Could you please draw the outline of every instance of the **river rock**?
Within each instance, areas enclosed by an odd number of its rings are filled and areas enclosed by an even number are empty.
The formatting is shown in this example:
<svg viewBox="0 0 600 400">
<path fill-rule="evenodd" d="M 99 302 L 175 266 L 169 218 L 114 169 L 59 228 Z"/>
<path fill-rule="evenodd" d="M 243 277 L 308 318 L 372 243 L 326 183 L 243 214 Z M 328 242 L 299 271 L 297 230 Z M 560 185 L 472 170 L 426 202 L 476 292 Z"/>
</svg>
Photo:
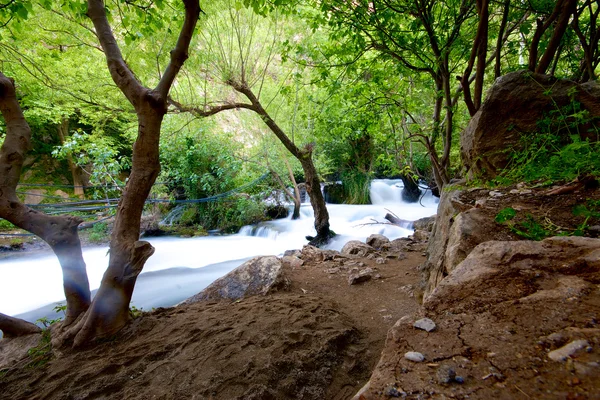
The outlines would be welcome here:
<svg viewBox="0 0 600 400">
<path fill-rule="evenodd" d="M 199 293 L 191 297 L 184 301 L 185 305 L 201 301 L 227 299 L 235 300 L 245 297 L 256 295 L 265 295 L 271 292 L 279 290 L 285 290 L 289 285 L 289 281 L 284 275 L 281 261 L 276 256 L 265 256 L 261 257 L 256 257 L 249 260 L 223 277 L 217 280 Z"/>
<path fill-rule="evenodd" d="M 427 318 L 423 318 L 418 320 L 412 325 L 416 328 L 430 332 L 436 329 L 436 324 L 431 319 Z"/>
<path fill-rule="evenodd" d="M 366 244 L 372 247 L 377 250 L 380 250 L 385 244 L 390 243 L 390 241 L 386 236 L 379 234 L 371 234 L 366 240 Z"/>
<path fill-rule="evenodd" d="M 301 251 L 301 255 L 300 257 L 305 261 L 314 261 L 319 262 L 324 260 L 324 256 L 322 250 L 314 246 L 310 245 L 304 245 Z"/>
<path fill-rule="evenodd" d="M 585 340 L 575 340 L 560 348 L 555 350 L 548 353 L 548 357 L 552 360 L 558 362 L 563 362 L 580 351 L 586 349 L 590 344 Z"/>
<path fill-rule="evenodd" d="M 488 178 L 492 178 L 509 163 L 512 152 L 522 146 L 521 137 L 538 131 L 538 121 L 551 112 L 555 112 L 560 108 L 575 101 L 581 105 L 581 109 L 589 112 L 590 117 L 600 117 L 600 85 L 596 82 L 578 84 L 570 80 L 561 80 L 547 75 L 535 74 L 528 71 L 516 71 L 498 78 L 488 92 L 485 101 L 477 112 L 471 119 L 467 127 L 460 135 L 462 160 L 472 175 Z M 581 130 L 582 141 L 586 139 L 587 132 Z M 563 135 L 571 134 L 565 129 L 557 133 Z"/>
<path fill-rule="evenodd" d="M 353 255 L 357 256 L 364 257 L 371 253 L 375 251 L 375 249 L 369 245 L 357 240 L 353 240 L 346 243 L 341 250 L 341 254 L 346 255 Z"/>
<path fill-rule="evenodd" d="M 404 358 L 410 361 L 416 362 L 419 363 L 424 361 L 425 359 L 424 355 L 422 353 L 411 351 L 404 353 Z"/>
</svg>

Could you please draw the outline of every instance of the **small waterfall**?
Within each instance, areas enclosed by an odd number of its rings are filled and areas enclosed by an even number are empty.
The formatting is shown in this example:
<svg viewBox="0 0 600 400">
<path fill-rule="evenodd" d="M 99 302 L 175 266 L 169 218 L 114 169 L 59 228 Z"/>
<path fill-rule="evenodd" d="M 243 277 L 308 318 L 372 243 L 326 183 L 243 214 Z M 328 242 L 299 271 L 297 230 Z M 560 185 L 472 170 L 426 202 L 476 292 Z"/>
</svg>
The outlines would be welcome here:
<svg viewBox="0 0 600 400">
<path fill-rule="evenodd" d="M 174 222 L 178 221 L 180 219 L 186 208 L 186 205 L 182 204 L 179 204 L 168 213 L 159 223 L 159 225 L 161 225 L 172 226 Z"/>
</svg>

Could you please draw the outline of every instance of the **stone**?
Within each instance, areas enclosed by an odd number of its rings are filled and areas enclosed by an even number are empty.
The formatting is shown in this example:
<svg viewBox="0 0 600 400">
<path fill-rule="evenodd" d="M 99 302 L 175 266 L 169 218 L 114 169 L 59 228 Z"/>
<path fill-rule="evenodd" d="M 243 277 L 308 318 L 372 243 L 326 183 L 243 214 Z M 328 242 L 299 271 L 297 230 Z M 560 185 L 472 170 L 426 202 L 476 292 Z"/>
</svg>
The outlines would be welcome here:
<svg viewBox="0 0 600 400">
<path fill-rule="evenodd" d="M 492 178 L 509 163 L 511 154 L 522 145 L 520 139 L 524 135 L 538 131 L 537 123 L 548 113 L 576 101 L 580 103 L 583 110 L 587 110 L 591 118 L 600 117 L 600 85 L 596 82 L 581 84 L 568 80 L 562 80 L 546 75 L 536 74 L 526 71 L 516 71 L 498 78 L 488 92 L 485 101 L 460 136 L 461 154 L 464 164 L 470 170 L 468 174 L 482 178 Z M 586 133 L 582 131 L 582 140 L 586 139 Z M 567 129 L 558 134 L 568 135 Z"/>
<path fill-rule="evenodd" d="M 383 246 L 389 243 L 390 243 L 390 241 L 386 236 L 379 234 L 371 234 L 366 240 L 366 244 L 374 248 L 374 249 L 378 250 L 382 249 Z"/>
<path fill-rule="evenodd" d="M 371 280 L 373 271 L 371 268 L 367 268 L 357 273 L 353 273 L 349 275 L 348 281 L 350 285 L 353 285 L 365 282 Z"/>
<path fill-rule="evenodd" d="M 341 254 L 346 255 L 352 255 L 364 257 L 371 253 L 375 251 L 375 249 L 369 245 L 368 245 L 357 240 L 353 240 L 346 243 L 341 250 Z"/>
<path fill-rule="evenodd" d="M 54 190 L 54 195 L 57 196 L 58 196 L 64 199 L 69 199 L 69 194 L 59 189 L 55 191 Z"/>
<path fill-rule="evenodd" d="M 386 259 L 382 257 L 380 257 L 376 259 L 376 263 L 379 264 L 384 264 L 386 263 Z"/>
<path fill-rule="evenodd" d="M 282 290 L 287 290 L 289 286 L 289 280 L 285 277 L 281 261 L 276 256 L 264 256 L 250 259 L 223 277 L 218 279 L 199 293 L 187 299 L 182 303 L 189 304 L 204 301 L 225 299 L 236 300 L 245 297 L 256 295 L 265 295 L 271 292 Z"/>
<path fill-rule="evenodd" d="M 425 242 L 429 240 L 429 236 L 430 236 L 429 232 L 421 230 L 415 230 L 412 236 L 413 240 L 414 240 L 418 242 Z"/>
<path fill-rule="evenodd" d="M 310 245 L 306 245 L 302 247 L 300 259 L 301 258 L 306 261 L 315 261 L 319 262 L 324 260 L 324 256 L 322 250 L 314 246 Z"/>
<path fill-rule="evenodd" d="M 565 361 L 582 350 L 584 350 L 589 347 L 589 343 L 585 340 L 575 340 L 558 349 L 555 350 L 548 353 L 548 357 L 552 360 L 558 362 L 563 362 Z"/>
<path fill-rule="evenodd" d="M 425 217 L 414 221 L 413 224 L 413 228 L 416 230 L 420 230 L 428 232 L 430 232 L 433 230 L 433 226 L 435 222 L 436 218 L 435 216 L 431 216 L 429 217 Z"/>
<path fill-rule="evenodd" d="M 304 265 L 304 261 L 296 256 L 285 256 L 283 257 L 282 257 L 281 261 L 284 266 L 288 266 L 292 268 L 298 268 Z"/>
<path fill-rule="evenodd" d="M 46 195 L 47 191 L 43 189 L 27 189 L 26 196 L 24 200 L 24 204 L 31 205 L 35 205 L 40 204 Z"/>
<path fill-rule="evenodd" d="M 424 361 L 425 359 L 424 355 L 422 353 L 411 351 L 404 353 L 404 358 L 410 361 L 416 362 L 419 363 Z"/>
<path fill-rule="evenodd" d="M 427 318 L 423 318 L 418 320 L 412 325 L 416 328 L 430 332 L 436 329 L 436 324 L 431 319 Z"/>
<path fill-rule="evenodd" d="M 300 257 L 302 253 L 301 252 L 300 250 L 296 249 L 292 250 L 286 250 L 283 254 L 284 258 L 286 256 L 291 256 Z"/>
<path fill-rule="evenodd" d="M 443 384 L 448 384 L 454 381 L 456 377 L 456 373 L 454 369 L 450 366 L 446 365 L 441 365 L 438 369 L 436 373 L 438 383 Z"/>
<path fill-rule="evenodd" d="M 569 277 L 584 267 L 591 271 L 600 269 L 600 239 L 580 237 L 551 237 L 538 242 L 534 241 L 489 241 L 477 245 L 465 259 L 444 278 L 430 294 L 425 296 L 423 304 L 429 309 L 437 307 L 437 311 L 441 311 L 440 306 L 450 307 L 457 295 L 463 300 L 467 294 L 474 299 L 478 296 L 488 304 L 503 301 L 523 299 L 523 301 L 543 301 L 549 298 L 559 298 L 566 295 L 575 295 L 584 291 L 587 284 L 577 277 Z M 532 296 L 531 292 L 521 292 L 519 288 L 529 279 L 536 274 L 535 270 L 553 272 L 550 279 L 554 280 L 552 291 Z M 495 291 L 495 276 L 511 274 L 513 281 L 510 285 L 505 283 L 505 291 Z"/>
</svg>

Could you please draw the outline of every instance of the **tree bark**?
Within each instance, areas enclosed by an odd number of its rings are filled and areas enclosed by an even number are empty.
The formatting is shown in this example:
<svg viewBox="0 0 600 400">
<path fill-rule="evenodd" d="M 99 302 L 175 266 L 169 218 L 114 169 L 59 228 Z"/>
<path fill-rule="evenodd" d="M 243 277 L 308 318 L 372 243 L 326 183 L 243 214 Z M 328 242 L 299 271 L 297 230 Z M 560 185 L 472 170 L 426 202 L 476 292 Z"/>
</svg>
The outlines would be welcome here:
<svg viewBox="0 0 600 400">
<path fill-rule="evenodd" d="M 145 202 L 160 170 L 159 155 L 160 130 L 163 118 L 167 111 L 168 94 L 176 76 L 187 58 L 189 46 L 200 12 L 199 1 L 183 0 L 185 8 L 185 19 L 175 47 L 171 52 L 171 60 L 156 88 L 152 90 L 143 86 L 137 79 L 124 60 L 107 18 L 103 0 L 88 0 L 88 14 L 94 25 L 97 36 L 103 49 L 112 79 L 134 107 L 138 118 L 138 133 L 133 149 L 131 174 L 120 199 L 110 242 L 110 255 L 108 267 L 103 277 L 100 288 L 89 309 L 78 324 L 65 333 L 59 340 L 63 343 L 73 340 L 73 346 L 77 347 L 97 338 L 107 337 L 119 331 L 130 319 L 129 306 L 136 281 L 146 261 L 153 254 L 154 249 L 148 242 L 139 241 L 141 217 Z"/>
<path fill-rule="evenodd" d="M 536 73 L 542 74 L 546 72 L 552 61 L 568 26 L 571 15 L 572 15 L 576 12 L 577 0 L 565 0 L 557 2 L 556 8 L 559 14 L 557 22 L 547 47 L 538 64 L 535 70 Z"/>
<path fill-rule="evenodd" d="M 81 168 L 74 163 L 71 154 L 67 154 L 67 160 L 72 176 L 74 188 L 74 194 L 80 198 L 84 198 L 83 180 L 81 175 L 82 173 Z M 63 118 L 62 122 L 58 126 L 57 130 L 61 144 L 63 146 L 68 136 L 69 124 L 69 118 Z"/>
<path fill-rule="evenodd" d="M 63 285 L 67 302 L 65 325 L 69 325 L 81 314 L 88 309 L 90 302 L 90 292 L 85 263 L 83 257 L 77 228 L 82 221 L 78 218 L 69 216 L 49 216 L 28 207 L 21 203 L 16 194 L 16 189 L 20 176 L 25 153 L 31 148 L 31 130 L 23 115 L 17 100 L 15 88 L 13 82 L 0 72 L 0 110 L 5 120 L 7 131 L 5 139 L 0 151 L 0 217 L 5 219 L 17 226 L 37 235 L 49 244 L 59 260 L 63 274 Z"/>
<path fill-rule="evenodd" d="M 29 322 L 0 313 L 0 329 L 3 333 L 4 337 L 8 338 L 22 336 L 30 334 L 40 333 L 41 329 L 36 325 Z"/>
<path fill-rule="evenodd" d="M 286 158 L 285 163 L 287 168 L 290 179 L 293 185 L 294 193 L 293 200 L 294 204 L 294 208 L 292 216 L 292 220 L 296 220 L 300 218 L 301 198 L 299 189 L 295 178 L 292 170 Z"/>
</svg>

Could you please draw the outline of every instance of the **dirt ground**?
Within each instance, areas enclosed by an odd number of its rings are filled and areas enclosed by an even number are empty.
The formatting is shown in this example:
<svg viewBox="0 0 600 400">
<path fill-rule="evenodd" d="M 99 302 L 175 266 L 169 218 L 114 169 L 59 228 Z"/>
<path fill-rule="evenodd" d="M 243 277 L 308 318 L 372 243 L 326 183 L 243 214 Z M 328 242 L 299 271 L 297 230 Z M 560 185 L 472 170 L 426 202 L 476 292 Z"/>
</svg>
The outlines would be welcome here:
<svg viewBox="0 0 600 400">
<path fill-rule="evenodd" d="M 228 301 L 194 304 L 144 313 L 112 340 L 78 352 L 67 352 L 41 366 L 19 366 L 0 373 L 0 399 L 103 399 L 115 398 L 140 399 L 350 399 L 365 383 L 378 360 L 389 328 L 402 316 L 417 311 L 418 305 L 414 292 L 419 280 L 418 265 L 424 261 L 422 243 L 406 254 L 406 259 L 388 259 L 385 264 L 377 264 L 374 259 L 360 258 L 353 261 L 375 269 L 380 278 L 356 285 L 349 286 L 348 275 L 342 271 L 333 272 L 326 262 L 309 262 L 286 271 L 291 283 L 290 291 L 233 302 Z"/>
<path fill-rule="evenodd" d="M 365 257 L 351 260 L 361 269 L 374 268 L 374 279 L 355 285 L 348 285 L 348 271 L 332 261 L 306 261 L 303 266 L 287 269 L 291 290 L 232 302 L 226 301 L 195 304 L 143 313 L 113 339 L 77 352 L 68 351 L 41 366 L 26 366 L 31 357 L 0 373 L 0 398 L 5 399 L 327 399 L 351 399 L 369 379 L 374 368 L 378 366 L 364 399 L 406 398 L 411 399 L 600 399 L 600 262 L 567 266 L 557 273 L 542 269 L 501 274 L 493 281 L 476 281 L 423 308 L 420 303 L 420 266 L 424 261 L 425 243 L 410 243 L 401 256 Z M 490 222 L 489 240 L 523 240 L 515 231 L 530 215 L 544 229 L 555 233 L 572 232 L 586 222 L 585 236 L 597 237 L 598 216 L 573 215 L 574 207 L 583 204 L 594 207 L 589 201 L 600 200 L 599 189 L 591 187 L 568 193 L 548 194 L 549 188 L 502 189 L 500 196 L 490 194 L 490 189 L 470 190 L 459 199 L 468 207 L 483 206 L 492 221 L 499 212 L 509 206 L 518 212 L 509 223 Z M 563 362 L 550 361 L 548 353 L 576 340 L 585 340 L 587 345 Z M 414 320 L 427 316 L 438 325 L 431 333 L 413 327 Z M 404 358 L 406 351 L 421 351 L 426 357 L 425 362 L 415 363 Z M 568 285 L 575 280 L 579 286 Z"/>
</svg>

